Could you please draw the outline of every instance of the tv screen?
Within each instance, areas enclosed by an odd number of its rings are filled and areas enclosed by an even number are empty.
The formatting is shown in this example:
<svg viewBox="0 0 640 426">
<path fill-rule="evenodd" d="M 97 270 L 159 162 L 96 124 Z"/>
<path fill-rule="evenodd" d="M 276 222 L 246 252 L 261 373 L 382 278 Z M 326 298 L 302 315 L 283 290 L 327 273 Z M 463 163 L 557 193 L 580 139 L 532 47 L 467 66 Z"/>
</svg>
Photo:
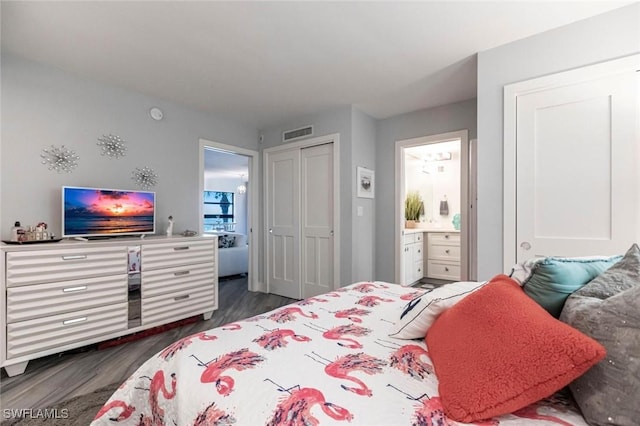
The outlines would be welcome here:
<svg viewBox="0 0 640 426">
<path fill-rule="evenodd" d="M 76 187 L 70 187 L 64 186 L 62 190 L 62 237 L 91 237 L 150 234 L 155 232 L 155 193 L 146 191 L 105 189 Z"/>
</svg>

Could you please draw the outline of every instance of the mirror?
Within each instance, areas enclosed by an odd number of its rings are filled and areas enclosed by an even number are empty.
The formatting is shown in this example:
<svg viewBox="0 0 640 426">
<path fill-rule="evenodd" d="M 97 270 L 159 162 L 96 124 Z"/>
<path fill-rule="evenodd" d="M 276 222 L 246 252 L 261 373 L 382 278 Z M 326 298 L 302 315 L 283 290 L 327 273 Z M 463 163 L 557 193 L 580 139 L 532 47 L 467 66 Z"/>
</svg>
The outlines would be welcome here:
<svg viewBox="0 0 640 426">
<path fill-rule="evenodd" d="M 141 246 L 131 246 L 127 248 L 128 256 L 128 328 L 134 328 L 141 325 Z"/>
</svg>

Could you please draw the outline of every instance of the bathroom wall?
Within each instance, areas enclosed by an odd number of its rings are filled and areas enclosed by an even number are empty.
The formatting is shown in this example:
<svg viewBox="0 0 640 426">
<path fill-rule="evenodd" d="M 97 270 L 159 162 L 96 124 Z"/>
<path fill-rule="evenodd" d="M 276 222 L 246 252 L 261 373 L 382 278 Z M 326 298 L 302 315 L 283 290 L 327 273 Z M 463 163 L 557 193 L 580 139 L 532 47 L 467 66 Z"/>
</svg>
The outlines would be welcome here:
<svg viewBox="0 0 640 426">
<path fill-rule="evenodd" d="M 418 227 L 453 228 L 452 220 L 455 214 L 460 212 L 460 174 L 461 170 L 460 147 L 460 141 L 432 144 L 425 146 L 405 149 L 405 192 L 418 191 L 422 197 L 425 207 L 425 214 Z M 420 157 L 429 152 L 444 152 L 451 152 L 451 160 L 435 161 L 426 161 L 415 157 Z M 440 215 L 440 202 L 445 199 L 448 201 L 449 215 Z"/>
</svg>

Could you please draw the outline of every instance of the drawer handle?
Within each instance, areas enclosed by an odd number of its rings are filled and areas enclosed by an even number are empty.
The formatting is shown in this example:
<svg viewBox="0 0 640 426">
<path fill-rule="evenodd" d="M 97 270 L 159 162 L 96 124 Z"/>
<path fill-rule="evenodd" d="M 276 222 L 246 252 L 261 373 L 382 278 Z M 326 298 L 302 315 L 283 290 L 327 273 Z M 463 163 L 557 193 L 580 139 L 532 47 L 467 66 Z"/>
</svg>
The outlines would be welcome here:
<svg viewBox="0 0 640 426">
<path fill-rule="evenodd" d="M 179 296 L 174 298 L 175 302 L 176 301 L 184 300 L 189 298 L 189 295 L 182 295 L 184 296 Z"/>
<path fill-rule="evenodd" d="M 447 234 L 446 233 L 444 237 L 446 238 L 444 239 L 449 239 L 449 235 Z"/>
<path fill-rule="evenodd" d="M 85 259 L 88 257 L 85 255 L 69 255 L 67 256 L 62 256 L 62 260 L 80 260 Z"/>
<path fill-rule="evenodd" d="M 191 272 L 189 271 L 178 271 L 180 272 L 176 272 L 175 271 L 174 276 L 182 276 L 187 275 Z"/>
<path fill-rule="evenodd" d="M 189 248 L 189 246 L 184 246 L 180 247 L 176 247 L 175 246 L 174 251 L 179 251 L 188 250 Z"/>
<path fill-rule="evenodd" d="M 75 292 L 79 291 L 83 291 L 87 289 L 87 286 L 78 286 L 76 287 L 64 288 L 62 291 L 65 293 Z"/>
<path fill-rule="evenodd" d="M 444 268 L 446 272 L 449 272 L 449 268 L 447 267 Z"/>
<path fill-rule="evenodd" d="M 449 248 L 448 250 L 447 248 L 445 251 L 446 254 L 449 254 L 450 252 Z"/>
<path fill-rule="evenodd" d="M 65 325 L 69 325 L 86 321 L 87 319 L 87 317 L 80 317 L 78 318 L 72 319 L 63 321 L 62 324 Z"/>
<path fill-rule="evenodd" d="M 418 253 L 422 252 L 420 251 L 422 250 L 418 249 Z"/>
</svg>

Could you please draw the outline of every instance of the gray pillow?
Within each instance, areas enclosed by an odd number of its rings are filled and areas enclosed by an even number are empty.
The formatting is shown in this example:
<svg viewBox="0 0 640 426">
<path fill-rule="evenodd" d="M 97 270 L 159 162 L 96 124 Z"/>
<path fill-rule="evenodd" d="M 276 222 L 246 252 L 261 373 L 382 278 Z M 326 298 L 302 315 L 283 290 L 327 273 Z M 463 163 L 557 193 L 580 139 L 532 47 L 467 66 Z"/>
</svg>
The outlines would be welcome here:
<svg viewBox="0 0 640 426">
<path fill-rule="evenodd" d="M 583 287 L 576 292 L 578 295 L 597 298 L 603 300 L 637 285 L 640 285 L 640 249 L 637 244 L 633 244 L 622 259 L 609 269 L 595 278 L 584 287 Z"/>
<path fill-rule="evenodd" d="M 570 384 L 570 388 L 585 418 L 590 425 L 637 425 L 640 418 L 640 404 L 638 404 L 638 391 L 640 387 L 640 250 L 635 243 L 620 261 L 568 298 L 561 314 L 560 319 L 601 343 L 607 349 L 607 357 Z"/>
</svg>

